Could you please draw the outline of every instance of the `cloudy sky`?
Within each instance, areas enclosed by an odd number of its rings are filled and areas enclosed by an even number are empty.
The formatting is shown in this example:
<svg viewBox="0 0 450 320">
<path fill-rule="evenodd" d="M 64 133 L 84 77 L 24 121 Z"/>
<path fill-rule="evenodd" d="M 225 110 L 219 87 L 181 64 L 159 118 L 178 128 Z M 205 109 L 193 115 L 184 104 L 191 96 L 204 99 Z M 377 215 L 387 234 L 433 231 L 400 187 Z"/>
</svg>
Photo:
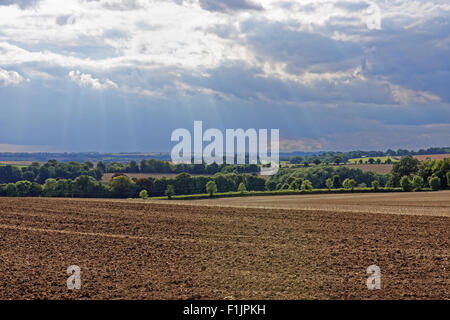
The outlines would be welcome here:
<svg viewBox="0 0 450 320">
<path fill-rule="evenodd" d="M 192 128 L 194 120 L 203 120 L 204 128 L 280 128 L 281 149 L 288 151 L 418 148 L 450 145 L 450 3 L 446 0 L 424 1 L 375 1 L 355 0 L 329 1 L 173 0 L 156 1 L 144 0 L 0 0 L 0 151 L 97 151 L 102 152 L 169 151 L 173 145 L 170 141 L 171 131 L 177 128 Z"/>
</svg>

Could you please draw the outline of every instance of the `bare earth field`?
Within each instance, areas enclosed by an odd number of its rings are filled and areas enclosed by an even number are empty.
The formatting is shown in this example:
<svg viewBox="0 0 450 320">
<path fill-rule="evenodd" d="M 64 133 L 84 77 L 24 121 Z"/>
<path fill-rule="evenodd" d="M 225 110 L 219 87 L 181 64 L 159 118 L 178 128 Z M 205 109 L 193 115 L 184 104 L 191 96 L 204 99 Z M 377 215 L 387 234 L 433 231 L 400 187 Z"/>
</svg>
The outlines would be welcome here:
<svg viewBox="0 0 450 320">
<path fill-rule="evenodd" d="M 418 155 L 412 156 L 415 158 L 419 160 L 419 161 L 436 160 L 443 160 L 449 158 L 450 158 L 450 154 L 430 154 L 428 155 Z"/>
<path fill-rule="evenodd" d="M 351 168 L 358 169 L 360 169 L 364 172 L 377 172 L 375 173 L 383 174 L 390 173 L 393 167 L 393 164 L 345 164 L 344 166 Z"/>
<path fill-rule="evenodd" d="M 271 208 L 299 210 L 297 209 L 331 212 L 341 212 L 397 214 L 434 216 L 445 216 L 450 217 L 450 191 L 441 191 L 437 192 L 425 192 L 419 193 L 415 192 L 405 193 L 376 193 L 330 194 L 296 195 L 266 196 L 241 197 L 209 199 L 188 201 L 188 203 L 199 205 L 222 206 L 261 208 Z M 171 201 L 178 203 L 186 203 L 186 201 Z"/>
<path fill-rule="evenodd" d="M 377 202 L 374 198 L 362 200 L 361 212 L 346 212 L 345 204 L 356 206 L 357 200 L 324 199 L 330 208 L 303 208 L 303 199 L 298 201 L 296 210 L 276 207 L 266 209 L 222 206 L 219 200 L 176 203 L 146 201 L 25 198 L 0 198 L 0 299 L 79 299 L 320 299 L 450 299 L 449 259 L 450 219 L 447 214 L 428 215 L 430 208 L 450 208 L 450 192 L 431 194 L 420 193 L 400 199 L 398 206 L 406 204 L 411 208 L 417 208 L 416 215 L 371 213 L 365 212 L 371 202 L 396 208 L 395 200 L 386 195 Z M 69 291 L 66 286 L 66 268 L 71 265 L 78 265 L 82 272 L 82 290 Z M 368 290 L 366 284 L 366 268 L 374 263 L 381 268 L 382 290 Z M 243 201 L 259 204 L 257 199 L 239 198 Z M 281 199 L 272 198 L 274 202 L 282 203 Z M 236 199 L 226 199 L 228 205 Z M 313 198 L 304 203 L 315 203 Z"/>
</svg>

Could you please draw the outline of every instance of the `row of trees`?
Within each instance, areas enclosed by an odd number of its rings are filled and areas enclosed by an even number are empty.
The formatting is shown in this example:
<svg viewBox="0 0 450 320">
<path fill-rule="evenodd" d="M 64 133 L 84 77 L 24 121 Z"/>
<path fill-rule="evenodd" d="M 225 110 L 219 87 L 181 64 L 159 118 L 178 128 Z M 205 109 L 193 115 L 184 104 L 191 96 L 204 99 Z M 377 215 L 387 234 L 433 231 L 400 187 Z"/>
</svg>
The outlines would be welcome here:
<svg viewBox="0 0 450 320">
<path fill-rule="evenodd" d="M 283 168 L 279 170 L 277 174 L 272 176 L 267 183 L 270 185 L 270 190 L 288 189 L 292 189 L 290 186 L 294 179 L 308 180 L 316 188 L 329 188 L 329 179 L 333 180 L 333 188 L 339 188 L 343 186 L 342 182 L 348 179 L 354 180 L 356 185 L 363 187 L 371 185 L 374 180 L 377 180 L 384 187 L 389 178 L 389 175 L 379 174 L 372 172 L 364 172 L 360 169 L 356 168 L 327 166 L 322 164 L 314 167 L 304 167 L 292 169 L 290 168 Z"/>
<path fill-rule="evenodd" d="M 161 196 L 165 195 L 169 187 L 173 188 L 173 194 L 183 195 L 188 194 L 198 194 L 205 193 L 208 182 L 213 181 L 215 184 L 218 192 L 238 191 L 242 184 L 246 190 L 257 191 L 261 191 L 265 190 L 265 184 L 266 180 L 256 175 L 240 174 L 217 174 L 212 177 L 204 176 L 192 176 L 187 173 L 182 173 L 173 178 L 168 179 L 164 177 L 159 179 L 151 178 L 135 179 L 131 179 L 125 175 L 117 175 L 108 183 L 104 183 L 93 178 L 94 177 L 83 175 L 73 180 L 69 179 L 55 179 L 51 178 L 47 179 L 43 185 L 36 182 L 24 181 L 19 181 L 15 183 L 0 184 L 0 196 L 24 196 L 73 197 L 108 197 L 121 198 L 138 197 L 141 192 L 145 190 L 148 196 Z"/>
<path fill-rule="evenodd" d="M 408 184 L 408 180 L 412 184 L 411 188 L 414 188 L 413 183 L 414 180 L 423 187 L 429 187 L 435 190 L 445 189 L 449 186 L 450 180 L 449 171 L 450 173 L 450 159 L 440 160 L 436 160 L 420 162 L 416 159 L 410 156 L 407 156 L 402 158 L 399 162 L 395 163 L 392 170 L 391 175 L 388 181 L 388 186 L 399 187 Z"/>
<path fill-rule="evenodd" d="M 83 175 L 90 176 L 97 180 L 100 180 L 104 172 L 104 168 L 94 167 L 94 164 L 90 162 L 81 163 L 75 162 L 65 163 L 51 160 L 42 165 L 36 162 L 35 162 L 28 166 L 19 167 L 10 165 L 0 166 L 0 183 L 14 183 L 23 180 L 31 182 L 36 182 L 42 184 L 49 178 L 68 179 L 74 179 Z"/>
<path fill-rule="evenodd" d="M 283 157 L 282 160 L 287 160 L 294 164 L 315 163 L 315 164 L 322 163 L 330 164 L 336 162 L 337 159 L 341 163 L 346 163 L 350 159 L 367 157 L 365 158 L 372 158 L 388 156 L 397 156 L 401 157 L 411 155 L 440 154 L 444 154 L 449 153 L 450 157 L 450 150 L 449 146 L 444 148 L 437 148 L 421 149 L 417 151 L 402 149 L 395 150 L 389 149 L 386 151 L 365 151 L 335 152 L 331 151 L 327 152 L 320 152 L 316 154 L 312 155 L 297 156 L 287 157 Z"/>
<path fill-rule="evenodd" d="M 67 163 L 51 160 L 42 165 L 39 163 L 35 162 L 28 166 L 19 167 L 10 165 L 0 166 L 0 183 L 14 183 L 23 180 L 43 184 L 48 178 L 61 179 L 71 179 L 73 180 L 82 175 L 90 176 L 97 180 L 101 179 L 104 173 L 180 173 L 184 172 L 194 174 L 205 174 L 212 175 L 220 172 L 227 173 L 236 173 L 240 174 L 247 173 L 256 173 L 260 171 L 259 166 L 255 165 L 241 165 L 223 164 L 219 165 L 215 163 L 209 165 L 201 164 L 172 164 L 169 162 L 152 159 L 150 160 L 142 160 L 139 165 L 135 160 L 127 164 L 119 163 L 113 163 L 106 165 L 100 160 L 96 165 L 89 161 L 84 163 L 72 162 Z"/>
<path fill-rule="evenodd" d="M 213 175 L 220 172 L 225 173 L 235 173 L 239 174 L 250 173 L 256 173 L 260 171 L 259 166 L 255 164 L 238 165 L 230 164 L 223 164 L 219 165 L 215 163 L 209 165 L 201 164 L 175 164 L 165 161 L 153 159 L 149 160 L 143 160 L 138 164 L 135 160 L 131 161 L 127 164 L 121 163 L 113 163 L 106 165 L 100 160 L 96 165 L 88 161 L 83 163 L 73 162 L 66 163 L 51 160 L 42 165 L 36 161 L 28 166 L 19 167 L 10 165 L 0 166 L 0 183 L 14 183 L 23 180 L 43 184 L 48 178 L 61 179 L 71 179 L 73 180 L 82 175 L 90 176 L 97 180 L 101 180 L 104 173 L 178 173 L 184 172 L 194 174 L 204 174 Z"/>
<path fill-rule="evenodd" d="M 112 163 L 106 166 L 103 172 L 114 173 L 181 173 L 183 172 L 193 174 L 204 174 L 213 175 L 220 172 L 227 173 L 256 173 L 260 171 L 259 166 L 255 164 L 249 164 L 237 165 L 224 163 L 219 165 L 220 164 L 215 163 L 207 165 L 203 163 L 201 164 L 173 164 L 167 161 L 164 161 L 153 159 L 148 160 L 142 159 L 139 164 L 135 161 L 131 161 L 127 164 L 121 163 Z"/>
</svg>

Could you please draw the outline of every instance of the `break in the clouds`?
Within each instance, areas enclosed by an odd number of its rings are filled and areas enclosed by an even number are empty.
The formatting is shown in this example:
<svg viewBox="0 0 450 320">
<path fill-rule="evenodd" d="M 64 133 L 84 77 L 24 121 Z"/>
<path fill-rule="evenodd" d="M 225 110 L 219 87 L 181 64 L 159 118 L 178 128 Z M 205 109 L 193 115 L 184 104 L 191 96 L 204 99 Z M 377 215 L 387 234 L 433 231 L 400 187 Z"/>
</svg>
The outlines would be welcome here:
<svg viewBox="0 0 450 320">
<path fill-rule="evenodd" d="M 170 151 L 170 133 L 175 127 L 191 128 L 194 120 L 203 120 L 204 127 L 229 128 L 279 128 L 283 150 L 326 150 L 416 148 L 447 145 L 450 138 L 450 24 L 450 4 L 446 1 L 393 1 L 349 0 L 338 1 L 174 0 L 76 0 L 0 1 L 0 145 L 30 150 L 30 146 L 45 146 L 50 150 L 85 151 Z"/>
</svg>

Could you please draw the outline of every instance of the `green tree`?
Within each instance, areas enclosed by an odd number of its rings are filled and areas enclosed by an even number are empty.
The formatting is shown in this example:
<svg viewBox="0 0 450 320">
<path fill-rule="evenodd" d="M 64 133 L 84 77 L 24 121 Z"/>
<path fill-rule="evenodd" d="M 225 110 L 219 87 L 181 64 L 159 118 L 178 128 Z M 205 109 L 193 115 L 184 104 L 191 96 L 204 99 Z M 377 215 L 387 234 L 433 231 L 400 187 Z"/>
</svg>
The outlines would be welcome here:
<svg viewBox="0 0 450 320">
<path fill-rule="evenodd" d="M 121 198 L 127 198 L 135 196 L 137 194 L 136 190 L 136 186 L 135 182 L 128 177 L 124 175 L 119 175 L 121 176 L 114 177 L 109 183 L 113 196 Z"/>
<path fill-rule="evenodd" d="M 312 190 L 313 188 L 312 184 L 309 180 L 305 179 L 305 181 L 304 179 L 301 186 L 301 190 Z"/>
<path fill-rule="evenodd" d="M 400 180 L 400 185 L 403 190 L 408 192 L 412 190 L 412 184 L 409 176 L 403 176 Z"/>
<path fill-rule="evenodd" d="M 446 174 L 447 186 L 450 187 L 450 172 L 449 170 Z"/>
<path fill-rule="evenodd" d="M 373 182 L 372 180 L 372 187 L 374 191 L 378 191 L 380 187 L 380 182 L 378 180 L 374 180 Z"/>
<path fill-rule="evenodd" d="M 173 185 L 168 185 L 167 190 L 166 188 L 165 194 L 168 198 L 170 200 L 175 195 L 175 191 Z"/>
<path fill-rule="evenodd" d="M 15 184 L 13 183 L 8 183 L 5 188 L 6 196 L 11 197 L 16 197 L 17 195 L 17 189 Z"/>
<path fill-rule="evenodd" d="M 348 178 L 344 180 L 343 184 L 344 188 L 353 190 L 356 184 L 356 181 L 354 179 L 350 179 Z"/>
<path fill-rule="evenodd" d="M 57 196 L 57 183 L 55 179 L 51 178 L 48 179 L 47 178 L 43 187 L 43 191 L 45 196 L 49 197 L 53 197 Z"/>
<path fill-rule="evenodd" d="M 340 188 L 341 186 L 340 179 L 339 175 L 334 175 L 333 178 L 333 188 Z"/>
<path fill-rule="evenodd" d="M 244 183 L 241 182 L 238 187 L 238 191 L 242 194 L 246 192 L 247 190 Z"/>
<path fill-rule="evenodd" d="M 174 184 L 173 185 L 176 193 L 179 194 L 190 194 L 192 193 L 193 185 L 193 181 L 190 174 L 189 174 L 185 172 L 178 174 L 175 178 Z"/>
<path fill-rule="evenodd" d="M 294 178 L 291 182 L 289 186 L 289 189 L 293 190 L 297 190 L 301 189 L 301 187 L 303 180 L 300 178 Z"/>
<path fill-rule="evenodd" d="M 342 158 L 340 156 L 336 156 L 333 158 L 333 162 L 337 165 L 338 165 L 342 162 Z"/>
<path fill-rule="evenodd" d="M 144 200 L 147 200 L 148 198 L 148 194 L 147 190 L 143 189 L 145 190 L 141 190 L 140 194 L 139 192 L 139 197 Z"/>
<path fill-rule="evenodd" d="M 96 165 L 96 168 L 102 172 L 103 173 L 107 172 L 106 171 L 106 167 L 105 165 L 102 161 L 98 161 Z"/>
<path fill-rule="evenodd" d="M 372 158 L 369 158 L 368 160 L 369 164 L 374 164 L 375 162 L 376 161 Z"/>
<path fill-rule="evenodd" d="M 36 182 L 32 182 L 32 185 L 30 189 L 30 196 L 37 197 L 42 195 L 43 189 L 41 185 Z"/>
<path fill-rule="evenodd" d="M 26 197 L 30 195 L 31 187 L 32 187 L 32 183 L 28 181 L 19 181 L 15 184 L 16 186 L 17 196 L 22 197 Z"/>
<path fill-rule="evenodd" d="M 211 197 L 215 194 L 213 193 L 217 193 L 218 187 L 217 189 L 217 184 L 213 181 L 209 181 L 206 185 L 206 191 L 210 196 Z"/>
<path fill-rule="evenodd" d="M 398 162 L 394 164 L 392 171 L 392 175 L 393 183 L 397 187 L 400 180 L 403 176 L 407 176 L 409 177 L 418 173 L 419 169 L 419 160 L 416 159 L 411 156 L 405 156 Z"/>
<path fill-rule="evenodd" d="M 328 178 L 326 181 L 326 186 L 329 190 L 333 188 L 334 187 L 333 180 L 332 178 Z"/>
<path fill-rule="evenodd" d="M 420 176 L 414 176 L 412 180 L 413 190 L 416 191 L 420 191 L 422 189 L 424 182 L 423 178 Z"/>
<path fill-rule="evenodd" d="M 439 177 L 435 176 L 434 177 L 430 177 L 429 182 L 429 184 L 432 190 L 435 191 L 440 189 L 441 185 L 441 181 Z"/>
<path fill-rule="evenodd" d="M 271 180 L 267 180 L 265 183 L 265 186 L 266 190 L 271 191 L 276 190 L 277 188 L 277 183 L 275 181 Z"/>
</svg>

